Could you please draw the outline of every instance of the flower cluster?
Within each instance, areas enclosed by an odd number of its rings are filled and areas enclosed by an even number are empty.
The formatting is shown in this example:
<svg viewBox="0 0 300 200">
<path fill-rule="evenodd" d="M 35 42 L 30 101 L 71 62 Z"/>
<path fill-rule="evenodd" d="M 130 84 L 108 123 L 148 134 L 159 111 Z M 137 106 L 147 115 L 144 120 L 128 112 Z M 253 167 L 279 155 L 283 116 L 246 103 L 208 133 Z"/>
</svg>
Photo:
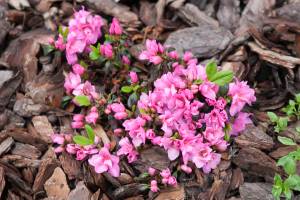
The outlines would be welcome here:
<svg viewBox="0 0 300 200">
<path fill-rule="evenodd" d="M 100 16 L 94 16 L 83 9 L 74 13 L 74 19 L 70 20 L 67 35 L 61 34 L 51 43 L 57 50 L 64 51 L 68 62 L 72 67 L 72 71 L 67 74 L 64 85 L 66 92 L 80 111 L 73 115 L 72 128 L 77 129 L 85 128 L 87 137 L 83 135 L 74 136 L 63 134 L 54 134 L 52 140 L 57 146 L 55 150 L 58 153 L 65 151 L 75 156 L 77 160 L 87 160 L 90 165 L 94 167 L 97 173 L 107 172 L 114 176 L 119 176 L 120 172 L 119 160 L 125 158 L 131 164 L 139 158 L 139 151 L 145 146 L 158 146 L 166 151 L 170 161 L 177 160 L 179 164 L 176 168 L 186 173 L 191 173 L 194 166 L 202 169 L 206 174 L 217 167 L 221 160 L 221 153 L 227 149 L 230 136 L 236 136 L 251 122 L 249 113 L 242 112 L 243 106 L 252 104 L 255 100 L 254 90 L 249 87 L 246 82 L 234 79 L 232 72 L 219 70 L 217 66 L 212 61 L 206 65 L 201 65 L 191 52 L 185 52 L 182 59 L 175 50 L 171 51 L 155 40 L 146 40 L 146 50 L 141 52 L 139 59 L 163 67 L 173 68 L 154 81 L 153 90 L 148 90 L 143 85 L 136 72 L 130 69 L 130 56 L 126 54 L 128 45 L 123 39 L 122 28 L 117 19 L 114 18 L 109 28 L 109 34 L 105 36 L 105 42 L 96 44 L 102 35 L 101 31 L 102 21 Z M 118 70 L 122 68 L 120 72 L 128 74 L 131 86 L 122 86 L 121 91 L 137 98 L 133 106 L 123 103 L 127 96 L 117 97 L 110 95 L 106 99 L 98 93 L 95 86 L 89 79 L 88 63 L 92 62 L 115 64 Z M 100 117 L 109 120 L 113 118 L 116 122 L 114 128 L 114 137 L 118 140 L 116 150 L 110 144 L 100 140 L 93 131 L 92 127 L 96 125 Z M 161 171 L 150 167 L 148 172 L 152 179 L 149 186 L 152 192 L 159 192 L 159 185 L 177 186 L 176 175 L 168 168 Z M 91 59 L 84 63 L 78 58 L 87 58 Z"/>
<path fill-rule="evenodd" d="M 142 94 L 137 104 L 141 114 L 135 118 L 126 120 L 123 125 L 136 148 L 145 143 L 148 138 L 153 145 L 157 145 L 163 147 L 168 153 L 169 160 L 174 160 L 181 156 L 182 164 L 182 169 L 187 172 L 191 171 L 188 162 L 194 163 L 197 168 L 202 168 L 207 173 L 214 169 L 220 161 L 221 156 L 218 152 L 225 151 L 228 145 L 224 138 L 226 127 L 230 125 L 230 121 L 237 116 L 232 126 L 232 130 L 228 134 L 235 135 L 244 129 L 246 124 L 250 123 L 249 114 L 240 112 L 246 103 L 250 105 L 255 101 L 254 90 L 250 88 L 245 82 L 236 81 L 229 84 L 229 90 L 225 98 L 219 95 L 220 85 L 214 82 L 209 80 L 205 66 L 197 65 L 197 61 L 193 57 L 191 53 L 187 52 L 181 62 L 178 58 L 177 53 L 173 51 L 169 53 L 164 52 L 164 47 L 155 41 L 146 40 L 147 49 L 141 53 L 140 58 L 156 64 L 161 63 L 164 57 L 169 57 L 168 59 L 172 60 L 173 72 L 168 72 L 154 82 L 154 90 L 147 93 Z M 158 118 L 161 124 L 155 131 L 146 127 L 146 121 L 153 121 Z M 153 133 L 151 138 L 146 136 L 149 131 Z M 201 84 L 196 82 L 201 79 Z M 154 63 L 153 60 L 159 61 Z M 230 106 L 230 99 L 232 102 Z"/>
</svg>

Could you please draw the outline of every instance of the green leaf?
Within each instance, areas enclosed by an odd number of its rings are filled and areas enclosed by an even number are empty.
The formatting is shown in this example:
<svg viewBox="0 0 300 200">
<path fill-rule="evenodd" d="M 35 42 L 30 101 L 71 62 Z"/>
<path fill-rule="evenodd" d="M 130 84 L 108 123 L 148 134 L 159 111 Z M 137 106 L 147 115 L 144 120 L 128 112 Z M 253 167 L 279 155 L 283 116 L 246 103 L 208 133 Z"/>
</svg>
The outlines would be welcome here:
<svg viewBox="0 0 300 200">
<path fill-rule="evenodd" d="M 299 134 L 300 132 L 300 127 L 296 127 L 296 130 Z"/>
<path fill-rule="evenodd" d="M 89 145 L 93 144 L 88 138 L 81 135 L 76 135 L 73 137 L 73 141 L 77 144 L 83 146 Z"/>
<path fill-rule="evenodd" d="M 272 193 L 273 195 L 277 200 L 280 199 L 280 196 L 282 192 L 283 188 L 282 180 L 280 176 L 281 175 L 276 174 L 274 177 L 274 184 L 272 189 Z"/>
<path fill-rule="evenodd" d="M 211 77 L 211 81 L 215 83 L 220 86 L 222 86 L 231 82 L 234 76 L 232 71 L 226 70 L 218 72 Z"/>
<path fill-rule="evenodd" d="M 93 51 L 92 50 L 89 54 L 90 59 L 94 61 L 98 59 L 99 59 L 100 55 L 98 52 Z"/>
<path fill-rule="evenodd" d="M 292 191 L 287 187 L 285 187 L 283 193 L 285 194 L 286 200 L 291 200 L 292 196 Z"/>
<path fill-rule="evenodd" d="M 300 104 L 300 93 L 299 93 L 295 95 L 295 99 L 298 104 Z"/>
<path fill-rule="evenodd" d="M 140 85 L 136 85 L 133 87 L 133 91 L 137 92 L 136 91 L 140 88 Z"/>
<path fill-rule="evenodd" d="M 269 116 L 270 121 L 274 123 L 275 122 L 277 122 L 278 118 L 278 116 L 273 112 L 267 112 L 268 118 Z"/>
<path fill-rule="evenodd" d="M 281 130 L 285 130 L 285 129 L 287 126 L 288 122 L 288 118 L 284 117 L 280 117 L 278 120 L 278 124 Z"/>
<path fill-rule="evenodd" d="M 206 68 L 206 74 L 208 78 L 208 80 L 212 81 L 211 80 L 211 79 L 213 76 L 214 75 L 217 73 L 217 65 L 215 61 L 209 61 L 211 62 L 207 63 Z"/>
<path fill-rule="evenodd" d="M 204 81 L 200 79 L 198 79 L 193 82 L 193 83 L 198 85 L 202 83 Z"/>
<path fill-rule="evenodd" d="M 85 125 L 85 129 L 87 133 L 88 137 L 93 144 L 95 139 L 95 134 L 91 126 L 89 125 Z"/>
<path fill-rule="evenodd" d="M 43 55 L 46 56 L 50 53 L 55 50 L 54 46 L 50 45 L 42 45 Z"/>
<path fill-rule="evenodd" d="M 129 97 L 127 101 L 127 104 L 129 108 L 133 108 L 131 107 L 136 104 L 138 100 L 138 96 L 137 93 L 133 92 L 135 93 L 132 93 Z"/>
<path fill-rule="evenodd" d="M 64 96 L 62 99 L 61 103 L 61 107 L 64 108 L 66 107 L 71 100 L 72 98 L 69 96 Z"/>
<path fill-rule="evenodd" d="M 88 64 L 82 60 L 80 60 L 79 64 L 86 69 L 88 68 Z"/>
<path fill-rule="evenodd" d="M 282 144 L 287 145 L 296 145 L 296 143 L 290 138 L 279 136 L 277 138 Z"/>
<path fill-rule="evenodd" d="M 294 175 L 291 175 L 284 181 L 284 185 L 288 186 L 287 187 L 297 191 L 300 191 L 300 176 L 296 174 L 292 174 Z"/>
<path fill-rule="evenodd" d="M 89 106 L 90 105 L 90 101 L 88 97 L 83 95 L 78 95 L 80 96 L 77 96 L 74 98 L 77 103 L 81 106 Z"/>
<path fill-rule="evenodd" d="M 282 166 L 287 174 L 292 175 L 290 174 L 295 174 L 296 170 L 296 162 L 293 158 L 293 157 L 288 155 L 286 156 L 285 156 L 279 159 L 277 163 L 277 166 Z"/>
<path fill-rule="evenodd" d="M 122 92 L 125 93 L 131 93 L 133 91 L 133 87 L 131 86 L 123 86 L 121 89 Z"/>
</svg>

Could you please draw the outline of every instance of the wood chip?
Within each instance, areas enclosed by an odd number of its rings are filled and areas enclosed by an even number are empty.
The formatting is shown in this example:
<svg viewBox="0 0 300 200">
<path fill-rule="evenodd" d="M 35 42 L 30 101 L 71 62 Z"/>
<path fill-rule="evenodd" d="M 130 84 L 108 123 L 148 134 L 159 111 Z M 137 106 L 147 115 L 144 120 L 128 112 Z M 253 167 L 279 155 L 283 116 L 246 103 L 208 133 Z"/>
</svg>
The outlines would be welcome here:
<svg viewBox="0 0 300 200">
<path fill-rule="evenodd" d="M 245 200 L 272 200 L 274 199 L 272 195 L 272 184 L 266 183 L 244 183 L 239 189 L 240 194 L 242 199 Z"/>
<path fill-rule="evenodd" d="M 41 152 L 35 147 L 31 145 L 27 144 L 23 144 L 23 143 L 16 142 L 13 149 L 12 149 L 11 153 L 15 155 L 19 155 L 30 159 L 37 159 L 41 156 Z"/>
<path fill-rule="evenodd" d="M 41 151 L 43 151 L 47 149 L 47 143 L 45 142 L 41 139 L 37 137 L 32 134 L 30 134 L 24 129 L 12 129 L 5 132 L 10 136 L 14 138 L 13 139 L 19 142 L 32 145 L 34 146 Z"/>
<path fill-rule="evenodd" d="M 271 63 L 274 64 L 284 67 L 292 69 L 298 64 L 300 64 L 300 58 L 293 57 L 291 56 L 283 55 L 267 49 L 264 49 L 258 46 L 256 43 L 252 42 L 248 42 L 247 44 L 251 49 L 253 51 L 259 54 L 259 56 L 261 59 Z"/>
<path fill-rule="evenodd" d="M 52 159 L 44 159 L 46 160 L 42 160 L 42 161 L 37 174 L 32 188 L 34 192 L 37 192 L 42 190 L 43 188 L 43 186 L 47 179 L 52 175 L 55 168 L 59 166 L 59 164 L 56 160 Z"/>
<path fill-rule="evenodd" d="M 233 37 L 233 35 L 226 29 L 222 27 L 217 27 L 206 25 L 200 27 L 196 27 L 181 29 L 176 31 L 170 34 L 168 38 L 164 44 L 170 46 L 174 47 L 180 55 L 183 55 L 184 51 L 191 51 L 196 57 L 203 58 L 209 58 L 215 55 L 225 49 Z"/>
<path fill-rule="evenodd" d="M 81 182 L 78 182 L 75 189 L 71 191 L 67 199 L 70 200 L 79 200 L 90 199 L 92 195 L 91 193 L 85 185 L 83 181 L 79 181 Z"/>
<path fill-rule="evenodd" d="M 140 194 L 142 194 L 148 192 L 148 185 L 146 184 L 133 183 L 131 184 L 125 185 L 120 187 L 115 190 L 114 190 L 113 194 L 114 198 L 119 199 L 123 199 L 129 197 L 136 196 Z"/>
<path fill-rule="evenodd" d="M 119 19 L 121 21 L 120 22 L 128 24 L 133 24 L 138 22 L 138 16 L 134 13 L 129 10 L 129 7 L 126 6 L 119 3 L 117 3 L 112 0 L 104 0 L 100 1 L 96 0 L 89 0 L 87 1 L 94 9 L 95 7 L 98 12 L 102 12 L 108 15 L 111 15 Z"/>
<path fill-rule="evenodd" d="M 6 155 L 1 158 L 2 161 L 10 163 L 14 165 L 14 166 L 19 168 L 28 167 L 38 168 L 40 165 L 41 161 L 39 160 L 33 159 L 29 159 L 19 155 Z"/>
<path fill-rule="evenodd" d="M 242 185 L 244 183 L 244 179 L 242 170 L 239 168 L 237 168 L 233 170 L 231 181 L 229 188 L 229 190 L 234 190 L 239 188 L 241 184 Z"/>
<path fill-rule="evenodd" d="M 57 199 L 66 200 L 70 192 L 69 185 L 68 187 L 66 176 L 61 168 L 57 167 L 54 171 L 51 177 L 45 182 L 44 187 L 48 197 L 52 197 Z"/>
<path fill-rule="evenodd" d="M 262 127 L 251 125 L 247 125 L 246 129 L 237 137 L 236 136 L 235 141 L 238 145 L 241 148 L 250 146 L 255 148 L 269 150 L 273 148 L 274 144 L 273 140 L 270 136 L 266 134 L 262 128 Z"/>
<path fill-rule="evenodd" d="M 181 18 L 189 24 L 192 25 L 202 26 L 205 25 L 209 25 L 217 27 L 219 26 L 219 22 L 214 19 L 213 18 L 208 16 L 196 6 L 195 5 L 190 3 L 186 3 L 185 5 L 180 8 L 178 13 Z"/>
<path fill-rule="evenodd" d="M 5 184 L 6 184 L 5 179 L 4 169 L 1 167 L 0 168 L 0 198 L 1 198 L 3 190 L 4 190 Z"/>
<path fill-rule="evenodd" d="M 263 177 L 267 180 L 273 180 L 273 178 L 276 172 L 278 172 L 278 169 L 276 165 L 276 162 L 268 156 L 263 152 L 258 149 L 250 147 L 246 147 L 246 148 L 241 149 L 236 157 L 234 157 L 233 162 L 242 169 L 243 169 L 248 173 L 259 177 Z"/>
<path fill-rule="evenodd" d="M 67 174 L 68 178 L 68 179 L 72 180 L 81 176 L 81 173 L 80 168 L 81 170 L 80 162 L 76 160 L 69 154 L 65 152 L 63 152 L 59 157 L 60 162 L 63 169 L 66 174 Z"/>
<path fill-rule="evenodd" d="M 185 199 L 185 195 L 184 188 L 182 187 L 173 188 L 169 187 L 169 188 L 165 190 L 161 190 L 161 192 L 159 194 L 155 199 L 156 200 L 183 200 Z"/>
<path fill-rule="evenodd" d="M 11 148 L 14 143 L 14 141 L 12 137 L 9 137 L 5 139 L 0 145 L 0 156 L 8 152 Z"/>
<path fill-rule="evenodd" d="M 297 146 L 283 146 L 285 147 L 280 147 L 273 151 L 269 154 L 272 158 L 277 159 L 281 158 L 281 157 L 285 156 L 289 153 L 293 151 L 296 151 L 297 150 Z"/>
<path fill-rule="evenodd" d="M 37 131 L 41 136 L 41 137 L 44 141 L 48 143 L 52 143 L 51 136 L 54 132 L 52 126 L 49 122 L 47 116 L 36 116 L 32 118 L 32 122 L 34 126 Z"/>
</svg>

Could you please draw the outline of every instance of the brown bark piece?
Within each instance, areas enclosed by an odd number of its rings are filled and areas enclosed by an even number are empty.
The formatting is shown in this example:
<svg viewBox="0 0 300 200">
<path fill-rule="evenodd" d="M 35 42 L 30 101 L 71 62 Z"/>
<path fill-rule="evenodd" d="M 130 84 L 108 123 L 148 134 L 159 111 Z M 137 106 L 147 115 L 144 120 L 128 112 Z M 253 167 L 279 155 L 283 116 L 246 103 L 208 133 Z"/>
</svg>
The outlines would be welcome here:
<svg viewBox="0 0 300 200">
<path fill-rule="evenodd" d="M 3 168 L 1 166 L 0 168 L 0 199 L 2 195 L 2 191 L 3 192 L 6 182 L 5 181 L 5 173 Z"/>
<path fill-rule="evenodd" d="M 12 137 L 8 137 L 10 138 L 6 138 L 0 145 L 0 156 L 8 152 L 11 148 L 14 143 L 14 141 Z"/>
<path fill-rule="evenodd" d="M 179 187 L 175 188 L 169 188 L 165 190 L 162 190 L 159 194 L 155 199 L 156 200 L 183 200 L 185 199 L 185 195 L 184 188 L 182 187 Z"/>
<path fill-rule="evenodd" d="M 33 191 L 36 192 L 41 191 L 43 188 L 43 186 L 46 181 L 52 174 L 55 168 L 59 166 L 59 164 L 56 160 L 52 159 L 44 159 L 46 160 L 42 160 L 42 161 L 37 174 L 32 188 L 33 188 Z"/>
<path fill-rule="evenodd" d="M 58 199 L 66 200 L 68 196 L 70 191 L 69 187 L 67 183 L 66 175 L 65 174 L 61 168 L 57 167 L 54 171 L 51 177 L 45 182 L 44 187 L 46 191 L 48 197 L 52 197 Z"/>
<path fill-rule="evenodd" d="M 235 138 L 235 142 L 237 143 L 239 147 L 243 148 L 244 147 L 252 147 L 260 149 L 269 150 L 274 146 L 274 143 L 272 138 L 264 132 L 264 131 L 261 127 L 252 125 L 248 125 L 244 131 L 237 137 Z"/>
<path fill-rule="evenodd" d="M 31 145 L 27 144 L 23 144 L 23 143 L 16 142 L 13 149 L 12 149 L 11 153 L 15 155 L 19 155 L 24 157 L 26 158 L 33 159 L 37 159 L 41 156 L 41 152 L 35 147 Z"/>
<path fill-rule="evenodd" d="M 92 194 L 85 185 L 83 181 L 79 181 L 81 182 L 78 182 L 75 189 L 70 192 L 68 198 L 66 199 L 71 200 L 77 200 L 90 199 L 92 195 Z"/>
<path fill-rule="evenodd" d="M 263 177 L 267 180 L 273 180 L 273 178 L 278 169 L 276 165 L 276 162 L 268 156 L 263 152 L 258 149 L 250 147 L 248 147 L 240 150 L 238 154 L 233 160 L 234 163 L 242 169 L 246 171 L 250 174 L 257 175 L 255 176 Z"/>
<path fill-rule="evenodd" d="M 65 152 L 63 152 L 59 157 L 60 162 L 62 167 L 64 171 L 67 175 L 70 180 L 77 178 L 79 177 L 81 173 L 80 170 L 81 169 L 80 162 L 76 160 L 69 154 Z"/>
<path fill-rule="evenodd" d="M 36 116 L 32 118 L 32 122 L 34 126 L 37 131 L 41 136 L 41 137 L 45 142 L 50 143 L 52 142 L 51 137 L 52 133 L 53 135 L 54 133 L 52 126 L 49 122 L 47 116 Z"/>
</svg>

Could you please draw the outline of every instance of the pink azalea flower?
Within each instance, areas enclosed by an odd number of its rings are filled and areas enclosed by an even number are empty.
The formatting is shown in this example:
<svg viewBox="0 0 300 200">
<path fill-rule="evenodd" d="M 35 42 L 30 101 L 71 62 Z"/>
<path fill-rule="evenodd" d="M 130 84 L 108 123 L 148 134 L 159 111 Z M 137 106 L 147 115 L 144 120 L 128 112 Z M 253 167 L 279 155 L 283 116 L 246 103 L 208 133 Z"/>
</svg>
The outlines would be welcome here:
<svg viewBox="0 0 300 200">
<path fill-rule="evenodd" d="M 163 46 L 159 43 L 156 42 L 156 40 L 146 40 L 146 50 L 141 52 L 140 56 L 139 57 L 140 60 L 147 60 L 152 63 L 158 65 L 156 64 L 160 64 L 163 60 L 159 54 L 161 54 L 165 51 L 164 50 Z"/>
<path fill-rule="evenodd" d="M 174 176 L 170 176 L 168 179 L 168 183 L 167 181 L 168 185 L 174 186 L 173 187 L 177 185 L 177 181 L 175 177 Z"/>
<path fill-rule="evenodd" d="M 78 151 L 77 149 L 76 156 L 76 160 L 81 160 L 85 159 L 88 155 L 83 149 L 79 149 Z"/>
<path fill-rule="evenodd" d="M 101 35 L 101 27 L 104 25 L 100 16 L 92 16 L 90 12 L 85 11 L 83 7 L 83 9 L 79 11 L 74 13 L 74 19 L 69 20 L 69 33 L 67 37 L 66 50 L 66 54 L 67 60 L 69 64 L 74 64 L 78 61 L 77 54 L 77 53 L 81 53 L 86 49 L 88 49 L 89 45 L 94 44 L 98 41 L 97 40 Z"/>
<path fill-rule="evenodd" d="M 180 169 L 181 167 L 181 171 L 182 170 L 188 174 L 190 174 L 192 172 L 192 168 L 188 167 L 190 166 L 185 165 L 181 165 Z"/>
<path fill-rule="evenodd" d="M 123 155 L 127 155 L 128 161 L 130 163 L 131 163 L 137 160 L 137 157 L 138 153 L 135 149 L 133 145 L 132 145 L 127 137 L 123 138 L 119 141 L 119 145 L 122 147 L 117 151 L 117 155 L 119 156 Z"/>
<path fill-rule="evenodd" d="M 77 129 L 82 128 L 84 125 L 84 121 L 83 123 L 84 117 L 84 115 L 80 114 L 75 114 L 73 117 L 73 122 L 71 124 L 72 128 Z"/>
<path fill-rule="evenodd" d="M 199 90 L 204 97 L 211 99 L 215 99 L 216 97 L 216 93 L 217 93 L 219 88 L 218 85 L 215 84 L 211 82 L 205 81 L 199 86 Z"/>
<path fill-rule="evenodd" d="M 98 93 L 97 93 L 94 85 L 93 85 L 88 81 L 87 81 L 84 83 L 79 85 L 73 90 L 72 94 L 76 96 L 83 95 L 87 96 L 91 99 L 97 99 L 99 97 Z"/>
<path fill-rule="evenodd" d="M 187 62 L 191 59 L 193 58 L 193 54 L 190 52 L 188 51 L 184 53 L 183 59 L 186 63 Z"/>
<path fill-rule="evenodd" d="M 220 162 L 221 160 L 221 154 L 213 153 L 211 154 L 211 158 L 203 167 L 203 171 L 204 173 L 208 173 L 213 169 L 215 169 Z"/>
<path fill-rule="evenodd" d="M 228 117 L 226 111 L 224 110 L 221 111 L 217 109 L 213 109 L 210 113 L 205 114 L 205 116 L 204 118 L 207 126 L 214 127 L 225 127 L 225 123 L 228 119 Z"/>
<path fill-rule="evenodd" d="M 158 192 L 159 190 L 158 186 L 157 185 L 157 181 L 156 180 L 152 180 L 150 186 L 150 190 L 153 192 Z"/>
<path fill-rule="evenodd" d="M 174 50 L 174 51 L 169 52 L 168 55 L 170 58 L 177 60 L 179 57 L 178 53 Z"/>
<path fill-rule="evenodd" d="M 76 64 L 72 66 L 73 72 L 76 74 L 81 75 L 85 72 L 85 68 L 83 67 L 79 64 Z"/>
<path fill-rule="evenodd" d="M 207 126 L 209 127 L 206 127 L 206 129 L 203 133 L 205 139 L 210 142 L 211 145 L 215 145 L 216 144 L 223 138 L 225 134 L 221 127 L 217 128 L 211 127 Z"/>
<path fill-rule="evenodd" d="M 160 172 L 160 174 L 162 177 L 162 182 L 163 184 L 167 184 L 169 179 L 170 176 L 171 178 L 171 173 L 169 168 L 165 169 Z"/>
<path fill-rule="evenodd" d="M 136 83 L 139 81 L 138 78 L 138 76 L 136 72 L 132 71 L 131 70 L 129 74 L 131 81 L 131 83 L 135 84 Z"/>
<path fill-rule="evenodd" d="M 97 109 L 95 106 L 91 108 L 90 112 L 85 118 L 86 122 L 90 123 L 91 124 L 96 124 L 97 118 L 98 120 L 99 114 Z"/>
<path fill-rule="evenodd" d="M 98 154 L 94 154 L 88 161 L 90 165 L 91 165 L 95 168 L 95 172 L 97 173 L 101 173 L 106 172 L 110 173 L 112 176 L 117 177 L 120 175 L 119 159 L 120 158 L 111 154 L 110 154 L 109 150 L 106 146 L 101 148 Z"/>
<path fill-rule="evenodd" d="M 65 140 L 64 136 L 60 134 L 52 134 L 51 136 L 52 142 L 60 145 L 64 144 Z"/>
<path fill-rule="evenodd" d="M 112 110 L 115 114 L 114 115 L 115 118 L 119 120 L 126 119 L 128 115 L 126 111 L 126 110 L 125 106 L 121 103 L 112 103 L 114 104 L 110 104 L 108 109 Z"/>
<path fill-rule="evenodd" d="M 149 167 L 148 170 L 148 172 L 150 176 L 154 176 L 156 172 L 156 169 L 155 169 L 151 167 Z"/>
<path fill-rule="evenodd" d="M 64 44 L 63 36 L 59 34 L 58 38 L 54 43 L 55 48 L 61 50 L 59 51 L 64 51 L 64 50 L 66 47 L 65 42 Z"/>
<path fill-rule="evenodd" d="M 109 29 L 109 33 L 112 35 L 121 35 L 122 33 L 122 28 L 118 20 L 116 19 L 118 18 L 113 18 L 113 20 Z"/>
<path fill-rule="evenodd" d="M 114 134 L 117 136 L 120 136 L 123 131 L 121 128 L 118 128 L 114 130 Z"/>
<path fill-rule="evenodd" d="M 100 46 L 100 51 L 101 55 L 105 56 L 103 57 L 109 58 L 109 59 L 113 57 L 113 46 L 112 48 L 111 44 L 107 43 L 104 44 Z"/>
<path fill-rule="evenodd" d="M 124 55 L 123 54 L 122 59 L 123 64 L 128 65 L 130 65 L 130 61 L 128 57 Z"/>
<path fill-rule="evenodd" d="M 69 94 L 76 88 L 81 84 L 81 79 L 80 75 L 72 73 L 73 72 L 70 72 L 65 79 L 64 87 L 65 87 L 67 93 Z"/>
<path fill-rule="evenodd" d="M 221 152 L 222 152 L 226 150 L 228 145 L 230 145 L 224 140 L 221 140 L 217 141 L 217 143 L 215 145 L 218 151 L 219 150 Z"/>
<path fill-rule="evenodd" d="M 222 110 L 224 109 L 227 103 L 227 101 L 223 98 L 221 97 L 216 101 L 215 106 L 216 108 Z"/>
<path fill-rule="evenodd" d="M 233 116 L 237 113 L 242 110 L 246 103 L 251 106 L 252 102 L 256 101 L 255 92 L 254 90 L 249 87 L 245 81 L 241 81 L 236 80 L 235 83 L 231 83 L 229 84 L 229 88 L 228 95 L 232 97 L 232 101 L 231 106 L 229 111 L 231 116 Z"/>
<path fill-rule="evenodd" d="M 66 149 L 66 151 L 70 154 L 76 154 L 77 151 L 81 149 L 80 148 L 78 145 L 74 144 L 67 144 Z"/>
<path fill-rule="evenodd" d="M 145 144 L 146 138 L 146 133 L 143 127 L 147 121 L 140 117 L 136 117 L 138 118 L 126 120 L 123 124 L 123 126 L 125 129 L 125 130 L 129 132 L 129 135 L 132 139 L 132 141 L 135 147 L 137 147 L 141 145 L 141 144 Z"/>
<path fill-rule="evenodd" d="M 59 146 L 55 148 L 54 151 L 54 152 L 58 154 L 58 153 L 62 153 L 65 149 L 63 146 Z"/>
<path fill-rule="evenodd" d="M 246 127 L 247 124 L 251 124 L 252 122 L 250 118 L 249 119 L 250 114 L 248 113 L 240 112 L 237 117 L 234 121 L 234 122 L 231 127 L 231 130 L 230 135 L 232 135 L 237 136 L 239 132 L 243 131 Z"/>
<path fill-rule="evenodd" d="M 192 160 L 195 164 L 197 168 L 201 168 L 207 164 L 212 158 L 212 149 L 206 144 L 199 144 L 198 147 L 197 151 L 196 151 L 194 156 L 193 156 Z"/>
</svg>

